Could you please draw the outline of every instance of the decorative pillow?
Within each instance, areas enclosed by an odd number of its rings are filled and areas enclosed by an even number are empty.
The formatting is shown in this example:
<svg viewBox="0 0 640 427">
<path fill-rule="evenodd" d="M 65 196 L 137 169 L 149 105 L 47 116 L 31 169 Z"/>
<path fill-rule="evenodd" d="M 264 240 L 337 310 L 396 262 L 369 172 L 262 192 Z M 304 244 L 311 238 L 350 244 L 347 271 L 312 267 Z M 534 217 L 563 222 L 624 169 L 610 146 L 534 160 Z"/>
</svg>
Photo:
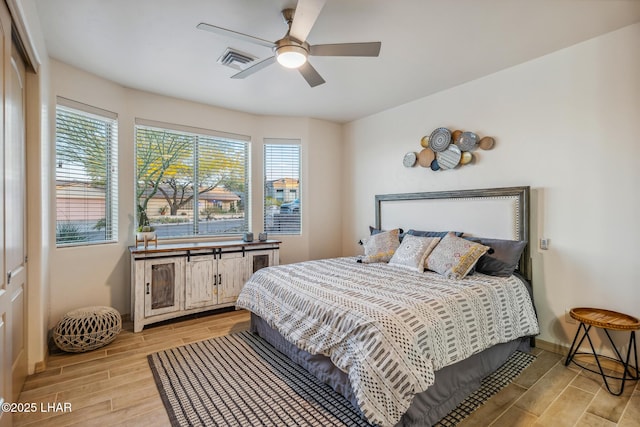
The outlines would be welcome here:
<svg viewBox="0 0 640 427">
<path fill-rule="evenodd" d="M 392 257 L 400 244 L 399 239 L 399 229 L 395 229 L 388 231 L 382 232 L 371 236 L 363 241 L 365 256 L 359 260 L 360 262 L 365 263 L 388 262 Z"/>
<path fill-rule="evenodd" d="M 379 233 L 386 231 L 384 230 L 378 229 L 374 227 L 370 226 L 369 225 L 370 235 L 380 234 Z M 402 228 L 398 228 L 399 232 L 399 241 L 401 242 L 404 236 L 404 231 Z"/>
<path fill-rule="evenodd" d="M 489 247 L 455 236 L 451 231 L 445 236 L 427 258 L 426 263 L 427 268 L 451 279 L 463 279 L 474 266 L 480 257 L 488 251 Z"/>
<path fill-rule="evenodd" d="M 478 261 L 475 267 L 477 272 L 489 275 L 503 277 L 511 276 L 517 267 L 522 253 L 527 245 L 528 241 L 521 241 L 493 239 L 478 237 L 464 237 L 468 240 L 484 245 L 489 246 L 492 250 L 484 254 Z"/>
<path fill-rule="evenodd" d="M 370 235 L 373 235 L 381 233 L 387 231 L 385 230 L 378 229 L 372 226 L 369 226 Z M 404 232 L 402 228 L 398 228 L 399 232 L 399 241 L 401 242 L 404 236 Z M 364 244 L 363 240 L 359 240 L 357 244 L 362 245 Z"/>
<path fill-rule="evenodd" d="M 441 239 L 437 237 L 420 237 L 407 234 L 389 262 L 391 264 L 406 267 L 412 270 L 420 272 L 424 272 L 424 262 L 426 258 L 436 246 Z"/>
<path fill-rule="evenodd" d="M 433 231 L 424 231 L 411 229 L 406 232 L 406 234 L 411 235 L 425 237 L 438 237 L 442 239 L 443 238 L 447 235 L 448 231 L 437 232 Z M 455 236 L 459 237 L 463 235 L 463 233 L 461 232 L 452 232 L 456 235 Z"/>
</svg>

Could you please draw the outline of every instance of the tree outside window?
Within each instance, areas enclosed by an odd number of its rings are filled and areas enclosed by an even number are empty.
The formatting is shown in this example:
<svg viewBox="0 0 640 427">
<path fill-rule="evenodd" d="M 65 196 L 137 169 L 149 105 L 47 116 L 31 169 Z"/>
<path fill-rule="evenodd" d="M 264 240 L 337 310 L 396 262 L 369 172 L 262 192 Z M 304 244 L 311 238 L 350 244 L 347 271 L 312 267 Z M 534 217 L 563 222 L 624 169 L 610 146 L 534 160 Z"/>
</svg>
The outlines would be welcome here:
<svg viewBox="0 0 640 427">
<path fill-rule="evenodd" d="M 113 113 L 58 97 L 56 113 L 56 246 L 70 246 L 112 242 L 117 241 L 117 214 L 118 210 L 117 171 L 117 116 Z"/>
<path fill-rule="evenodd" d="M 136 130 L 136 194 L 137 226 L 147 225 L 154 228 L 160 238 L 208 235 L 219 235 L 238 234 L 248 230 L 248 222 L 245 210 L 248 203 L 248 155 L 249 143 L 245 141 L 165 128 L 137 125 Z"/>
</svg>

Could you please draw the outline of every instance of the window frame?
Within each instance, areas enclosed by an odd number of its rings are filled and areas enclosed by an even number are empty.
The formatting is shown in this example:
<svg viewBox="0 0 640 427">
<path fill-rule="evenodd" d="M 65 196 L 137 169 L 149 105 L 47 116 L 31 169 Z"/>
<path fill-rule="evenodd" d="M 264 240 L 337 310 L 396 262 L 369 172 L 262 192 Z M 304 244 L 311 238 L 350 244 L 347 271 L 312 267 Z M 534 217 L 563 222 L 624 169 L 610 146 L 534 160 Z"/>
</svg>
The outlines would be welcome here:
<svg viewBox="0 0 640 427">
<path fill-rule="evenodd" d="M 289 235 L 294 236 L 302 236 L 303 224 L 302 215 L 303 211 L 302 178 L 302 141 L 298 138 L 264 138 L 263 143 L 263 222 L 263 230 L 268 233 L 281 236 Z M 276 213 L 267 211 L 271 208 L 266 200 L 269 198 L 270 191 L 267 184 L 285 178 L 297 180 L 297 187 L 294 194 L 285 182 L 285 188 L 279 189 L 273 188 L 271 191 L 273 199 L 281 205 L 298 199 L 298 208 L 297 229 L 291 230 L 292 227 L 283 231 L 276 231 L 276 223 L 281 212 Z M 268 170 L 270 159 L 273 155 L 268 153 L 270 147 L 296 147 L 297 165 L 291 166 L 290 172 L 297 169 L 297 177 L 284 177 L 278 178 L 269 176 L 274 172 Z M 280 173 L 284 174 L 286 173 L 283 169 Z M 287 227 L 286 220 L 285 221 L 285 227 Z M 273 225 L 268 225 L 270 221 Z"/>
<path fill-rule="evenodd" d="M 118 115 L 113 112 L 58 96 L 56 100 L 54 165 L 55 175 L 54 183 L 55 189 L 55 240 L 56 248 L 61 248 L 119 243 L 119 225 L 118 154 L 119 145 L 118 130 Z M 59 200 L 58 185 L 59 179 L 58 172 L 64 159 L 60 158 L 59 138 L 60 118 L 61 113 L 80 116 L 88 122 L 102 122 L 107 129 L 108 139 L 106 144 L 104 156 L 105 160 L 104 167 L 105 183 L 104 188 L 104 220 L 105 238 L 96 240 L 69 240 L 65 242 L 60 242 L 58 232 L 60 224 L 59 213 Z M 69 174 L 69 176 L 75 178 L 77 174 Z M 87 217 L 88 208 L 83 213 Z M 85 184 L 89 184 L 88 180 Z"/>
<path fill-rule="evenodd" d="M 140 128 L 166 132 L 195 138 L 191 147 L 192 161 L 191 172 L 193 176 L 193 187 L 198 185 L 197 177 L 200 166 L 200 159 L 199 152 L 202 144 L 201 140 L 213 139 L 221 143 L 228 142 L 232 144 L 243 144 L 242 150 L 244 154 L 244 190 L 243 195 L 238 202 L 244 204 L 243 230 L 224 233 L 201 233 L 200 229 L 201 215 L 199 204 L 201 197 L 199 192 L 195 191 L 191 200 L 186 203 L 191 206 L 192 219 L 190 234 L 161 236 L 157 235 L 160 240 L 193 240 L 207 238 L 217 238 L 241 235 L 245 232 L 251 230 L 251 137 L 249 136 L 196 127 L 136 118 L 134 129 L 134 204 L 136 212 L 134 223 L 135 229 L 139 227 L 137 214 L 138 204 L 137 190 L 138 186 L 138 132 Z"/>
</svg>

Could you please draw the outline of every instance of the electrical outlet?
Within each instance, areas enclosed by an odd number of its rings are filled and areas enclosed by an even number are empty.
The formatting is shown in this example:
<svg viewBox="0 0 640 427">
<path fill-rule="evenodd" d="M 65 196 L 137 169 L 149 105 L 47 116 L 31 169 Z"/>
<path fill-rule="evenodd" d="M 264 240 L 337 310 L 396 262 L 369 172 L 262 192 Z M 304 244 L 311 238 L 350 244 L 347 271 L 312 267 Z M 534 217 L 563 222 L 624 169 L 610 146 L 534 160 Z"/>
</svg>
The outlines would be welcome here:
<svg viewBox="0 0 640 427">
<path fill-rule="evenodd" d="M 547 250 L 549 246 L 549 239 L 547 238 L 540 238 L 540 249 L 543 250 Z"/>
<path fill-rule="evenodd" d="M 575 319 L 570 315 L 570 310 L 571 309 L 567 308 L 565 310 L 565 321 L 568 323 L 572 324 L 576 324 L 577 323 Z"/>
</svg>

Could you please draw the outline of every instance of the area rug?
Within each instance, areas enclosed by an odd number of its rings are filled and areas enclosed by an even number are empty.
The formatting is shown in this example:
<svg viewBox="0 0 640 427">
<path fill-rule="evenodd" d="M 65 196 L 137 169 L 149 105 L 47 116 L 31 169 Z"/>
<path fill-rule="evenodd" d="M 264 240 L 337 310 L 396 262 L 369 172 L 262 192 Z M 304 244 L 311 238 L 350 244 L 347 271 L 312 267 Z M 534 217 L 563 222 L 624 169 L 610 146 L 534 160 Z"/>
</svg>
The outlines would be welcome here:
<svg viewBox="0 0 640 427">
<path fill-rule="evenodd" d="M 347 400 L 275 349 L 259 337 L 247 332 L 241 332 L 155 353 L 148 356 L 151 369 L 172 426 L 370 426 Z M 536 358 L 531 355 L 517 351 L 501 368 L 482 382 L 481 388 L 440 421 L 440 426 L 452 426 L 463 419 L 495 393 L 505 386 Z"/>
</svg>

